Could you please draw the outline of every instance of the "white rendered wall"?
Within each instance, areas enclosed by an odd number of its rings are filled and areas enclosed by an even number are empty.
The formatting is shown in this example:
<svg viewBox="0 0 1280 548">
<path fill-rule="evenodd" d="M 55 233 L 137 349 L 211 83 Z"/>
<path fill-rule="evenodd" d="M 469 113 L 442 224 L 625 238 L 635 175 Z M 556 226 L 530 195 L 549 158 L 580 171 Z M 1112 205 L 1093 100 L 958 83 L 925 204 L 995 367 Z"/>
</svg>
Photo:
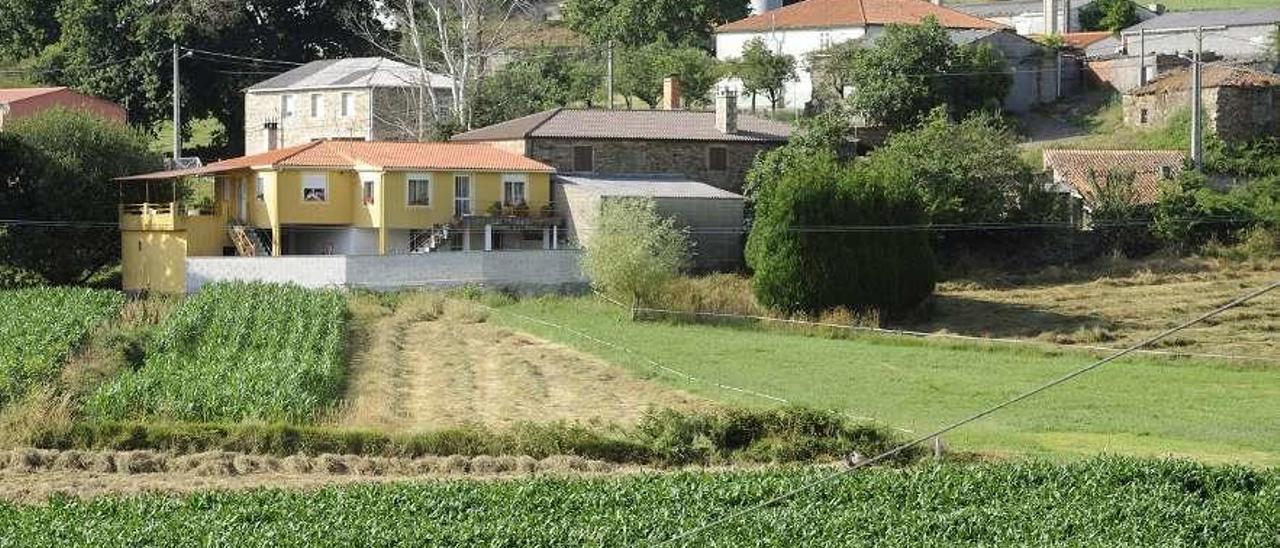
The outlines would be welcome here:
<svg viewBox="0 0 1280 548">
<path fill-rule="evenodd" d="M 746 43 L 755 38 L 760 37 L 772 51 L 793 56 L 796 60 L 798 80 L 786 85 L 782 108 L 795 109 L 801 108 L 812 98 L 812 84 L 809 55 L 829 45 L 863 37 L 868 33 L 865 27 L 845 27 L 825 29 L 785 29 L 761 32 L 729 32 L 716 34 L 716 57 L 723 61 L 741 57 Z M 741 92 L 741 82 L 734 77 L 720 81 L 719 85 Z M 748 109 L 751 105 L 750 97 L 740 93 L 738 103 L 739 109 Z M 769 108 L 767 99 L 759 96 L 756 107 L 763 109 Z"/>
</svg>

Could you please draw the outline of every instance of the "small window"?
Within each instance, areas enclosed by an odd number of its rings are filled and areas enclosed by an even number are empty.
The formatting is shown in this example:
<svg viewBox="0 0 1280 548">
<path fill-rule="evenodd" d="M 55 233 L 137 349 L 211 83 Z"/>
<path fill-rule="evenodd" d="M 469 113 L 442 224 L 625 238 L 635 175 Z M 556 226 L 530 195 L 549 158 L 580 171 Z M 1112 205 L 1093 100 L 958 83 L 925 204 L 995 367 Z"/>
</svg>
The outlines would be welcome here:
<svg viewBox="0 0 1280 548">
<path fill-rule="evenodd" d="M 711 171 L 723 171 L 727 170 L 727 151 L 726 147 L 714 146 L 708 148 L 708 169 Z"/>
<path fill-rule="evenodd" d="M 505 206 L 510 206 L 527 205 L 526 196 L 526 185 L 523 179 L 512 178 L 504 180 L 503 202 Z"/>
<path fill-rule="evenodd" d="M 1140 124 L 1144 124 L 1144 125 L 1149 123 L 1149 110 L 1143 107 L 1140 111 Z"/>
<path fill-rule="evenodd" d="M 594 172 L 594 151 L 592 146 L 574 146 L 574 172 Z"/>
<path fill-rule="evenodd" d="M 343 92 L 341 96 L 340 115 L 344 117 L 349 117 L 353 115 L 355 108 L 354 94 L 350 92 Z"/>
<path fill-rule="evenodd" d="M 429 176 L 424 174 L 417 174 L 408 176 L 407 187 L 407 204 L 411 206 L 431 206 L 431 185 Z"/>
<path fill-rule="evenodd" d="M 1174 168 L 1171 166 L 1164 165 L 1166 166 L 1160 166 L 1160 174 L 1163 179 L 1172 179 L 1174 176 Z"/>
<path fill-rule="evenodd" d="M 322 116 L 324 109 L 323 95 L 317 93 L 310 96 L 310 116 L 313 118 L 317 118 Z"/>
<path fill-rule="evenodd" d="M 295 112 L 295 97 L 292 95 L 283 95 L 281 98 L 281 118 L 289 118 L 293 116 Z"/>
<path fill-rule="evenodd" d="M 323 173 L 308 173 L 303 176 L 302 195 L 303 201 L 309 203 L 322 203 L 327 202 L 327 188 L 328 186 L 327 175 Z"/>
<path fill-rule="evenodd" d="M 265 176 L 259 174 L 256 178 L 256 185 L 255 183 L 256 190 L 255 192 L 257 201 L 265 201 Z"/>
<path fill-rule="evenodd" d="M 364 180 L 362 183 L 362 200 L 365 205 L 370 205 L 375 203 L 375 180 Z"/>
</svg>

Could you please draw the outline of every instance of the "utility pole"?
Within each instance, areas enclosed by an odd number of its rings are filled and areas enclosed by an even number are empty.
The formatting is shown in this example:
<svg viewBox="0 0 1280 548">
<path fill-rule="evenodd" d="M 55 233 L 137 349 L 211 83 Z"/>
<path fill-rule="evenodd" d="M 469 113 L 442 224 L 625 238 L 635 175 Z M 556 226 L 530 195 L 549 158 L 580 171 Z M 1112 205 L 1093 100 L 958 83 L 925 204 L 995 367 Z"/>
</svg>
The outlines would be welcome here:
<svg viewBox="0 0 1280 548">
<path fill-rule="evenodd" d="M 173 120 L 172 163 L 173 169 L 178 169 L 178 163 L 181 156 L 181 148 L 182 144 L 181 127 L 180 88 L 179 73 L 179 61 L 180 57 L 178 44 L 175 42 L 172 48 L 172 98 Z"/>
<path fill-rule="evenodd" d="M 613 42 L 611 39 L 607 45 L 607 65 L 606 90 L 608 101 L 608 107 L 611 111 L 614 107 L 614 78 L 613 71 L 614 51 Z"/>
<path fill-rule="evenodd" d="M 1146 33 L 1146 29 L 1140 29 L 1140 66 L 1139 85 L 1145 85 L 1147 81 L 1146 62 L 1145 64 L 1146 56 L 1145 41 Z"/>
<path fill-rule="evenodd" d="M 1193 55 L 1192 72 L 1192 134 L 1191 155 L 1196 171 L 1203 172 L 1203 132 L 1201 116 L 1202 102 L 1202 81 L 1201 77 L 1202 69 L 1203 27 L 1196 27 L 1196 34 L 1197 47 Z"/>
</svg>

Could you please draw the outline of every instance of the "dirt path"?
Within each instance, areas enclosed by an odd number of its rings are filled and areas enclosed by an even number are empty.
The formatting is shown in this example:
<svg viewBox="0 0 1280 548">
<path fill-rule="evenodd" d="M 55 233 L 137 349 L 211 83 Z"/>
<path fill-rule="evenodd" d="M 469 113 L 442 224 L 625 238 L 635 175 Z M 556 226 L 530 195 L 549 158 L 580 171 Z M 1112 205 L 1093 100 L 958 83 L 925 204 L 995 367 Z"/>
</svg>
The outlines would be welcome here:
<svg viewBox="0 0 1280 548">
<path fill-rule="evenodd" d="M 484 322 L 486 314 L 476 306 L 427 294 L 414 294 L 391 306 L 356 309 L 356 322 L 369 327 L 352 337 L 358 349 L 350 359 L 352 376 L 346 406 L 338 422 L 348 426 L 417 430 L 477 423 L 493 426 L 506 426 L 520 422 L 580 421 L 625 424 L 634 423 L 648 408 L 705 408 L 710 404 L 692 395 L 638 379 L 625 370 L 563 346 Z"/>
</svg>

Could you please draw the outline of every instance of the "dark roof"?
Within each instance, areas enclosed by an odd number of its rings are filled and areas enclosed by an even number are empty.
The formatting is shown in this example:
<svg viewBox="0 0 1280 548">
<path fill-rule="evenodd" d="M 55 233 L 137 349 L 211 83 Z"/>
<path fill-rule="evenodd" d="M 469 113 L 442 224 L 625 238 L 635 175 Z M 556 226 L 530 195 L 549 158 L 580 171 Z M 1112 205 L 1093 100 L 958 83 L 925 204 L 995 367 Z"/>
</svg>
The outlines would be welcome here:
<svg viewBox="0 0 1280 548">
<path fill-rule="evenodd" d="M 1204 26 L 1249 26 L 1274 24 L 1280 21 L 1280 8 L 1261 8 L 1259 9 L 1191 11 L 1181 12 L 1170 12 L 1148 20 L 1129 28 L 1125 29 L 1126 33 L 1143 30 L 1148 30 Z"/>
<path fill-rule="evenodd" d="M 1280 87 L 1280 75 L 1255 70 L 1243 67 L 1220 64 L 1205 64 L 1201 74 L 1201 84 L 1204 88 L 1227 87 L 1249 88 L 1262 87 Z M 1145 85 L 1130 91 L 1129 95 L 1135 96 L 1184 91 L 1191 88 L 1191 72 L 1189 67 L 1183 67 L 1170 72 Z"/>
<path fill-rule="evenodd" d="M 494 141 L 530 138 L 575 138 L 641 140 L 679 140 L 741 142 L 783 142 L 790 138 L 791 126 L 785 123 L 743 114 L 738 115 L 738 132 L 731 134 L 722 133 L 715 128 L 715 112 L 684 110 L 617 110 L 557 108 L 456 135 L 452 139 L 458 141 Z"/>
</svg>

